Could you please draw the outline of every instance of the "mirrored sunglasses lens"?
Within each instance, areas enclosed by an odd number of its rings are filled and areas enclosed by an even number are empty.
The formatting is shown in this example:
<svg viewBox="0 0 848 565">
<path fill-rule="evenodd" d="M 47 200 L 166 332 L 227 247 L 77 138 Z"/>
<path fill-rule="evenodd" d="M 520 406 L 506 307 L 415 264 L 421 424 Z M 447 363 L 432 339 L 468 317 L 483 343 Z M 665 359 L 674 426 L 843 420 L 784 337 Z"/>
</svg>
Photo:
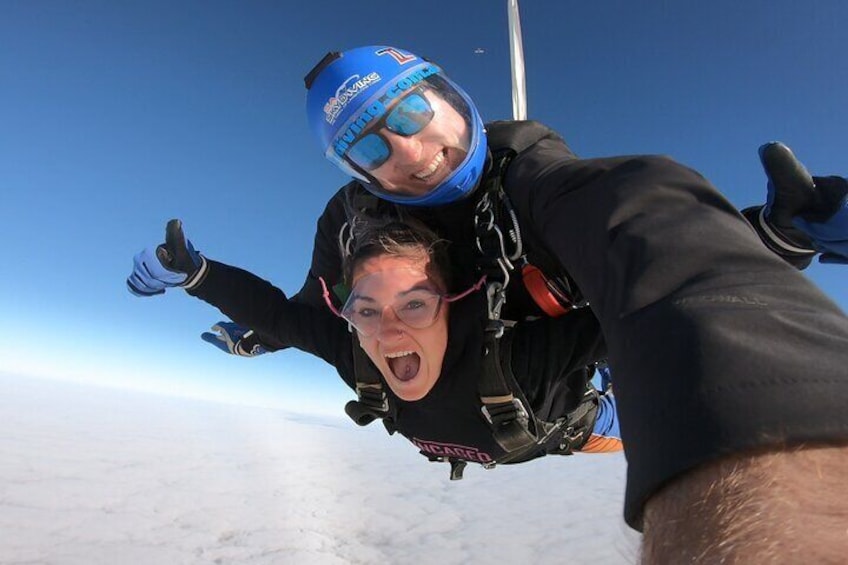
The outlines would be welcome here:
<svg viewBox="0 0 848 565">
<path fill-rule="evenodd" d="M 363 169 L 370 170 L 377 168 L 386 162 L 390 155 L 390 150 L 385 141 L 379 135 L 371 133 L 364 136 L 353 144 L 347 152 L 347 157 L 357 165 Z"/>
<path fill-rule="evenodd" d="M 386 119 L 386 127 L 391 131 L 400 135 L 409 136 L 416 134 L 428 124 L 433 119 L 434 112 L 428 101 L 420 94 L 411 94 L 399 102 L 397 106 L 390 112 Z"/>
</svg>

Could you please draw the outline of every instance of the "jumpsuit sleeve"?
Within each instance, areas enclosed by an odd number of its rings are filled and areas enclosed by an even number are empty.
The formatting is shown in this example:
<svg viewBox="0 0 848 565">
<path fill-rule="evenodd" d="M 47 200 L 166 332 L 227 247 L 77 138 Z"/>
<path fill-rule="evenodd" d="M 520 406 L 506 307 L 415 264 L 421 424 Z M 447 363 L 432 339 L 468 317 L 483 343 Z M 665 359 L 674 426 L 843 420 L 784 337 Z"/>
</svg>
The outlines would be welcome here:
<svg viewBox="0 0 848 565">
<path fill-rule="evenodd" d="M 323 309 L 289 300 L 282 291 L 266 281 L 244 270 L 207 259 L 208 271 L 203 284 L 187 292 L 214 306 L 235 322 L 270 336 L 285 347 L 293 347 L 314 355 L 335 366 L 339 374 L 349 387 L 354 388 L 352 341 L 345 322 L 330 311 L 325 305 Z"/>
<path fill-rule="evenodd" d="M 815 442 L 842 442 L 848 439 L 848 377 L 848 317 L 802 274 L 768 251 L 734 207 L 701 175 L 663 156 L 640 156 L 585 160 L 564 160 L 556 142 L 543 141 L 515 158 L 504 181 L 524 229 L 532 229 L 578 284 L 599 320 L 607 343 L 628 464 L 625 513 L 627 523 L 640 530 L 644 502 L 666 482 L 692 468 L 726 455 L 759 448 Z"/>
</svg>

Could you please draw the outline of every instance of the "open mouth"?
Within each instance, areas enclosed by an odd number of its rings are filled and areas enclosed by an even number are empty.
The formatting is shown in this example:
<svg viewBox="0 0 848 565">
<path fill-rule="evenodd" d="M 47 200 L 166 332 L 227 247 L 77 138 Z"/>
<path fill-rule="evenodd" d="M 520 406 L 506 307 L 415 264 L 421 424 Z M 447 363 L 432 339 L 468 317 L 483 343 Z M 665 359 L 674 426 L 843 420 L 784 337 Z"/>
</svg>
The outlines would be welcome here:
<svg viewBox="0 0 848 565">
<path fill-rule="evenodd" d="M 434 157 L 428 165 L 418 172 L 413 175 L 416 178 L 420 180 L 425 181 L 432 177 L 438 169 L 442 166 L 446 159 L 446 151 L 442 150 Z"/>
<path fill-rule="evenodd" d="M 403 382 L 410 381 L 416 377 L 420 368 L 420 356 L 412 351 L 402 351 L 394 353 L 387 354 L 386 358 L 389 368 L 396 379 Z"/>
</svg>

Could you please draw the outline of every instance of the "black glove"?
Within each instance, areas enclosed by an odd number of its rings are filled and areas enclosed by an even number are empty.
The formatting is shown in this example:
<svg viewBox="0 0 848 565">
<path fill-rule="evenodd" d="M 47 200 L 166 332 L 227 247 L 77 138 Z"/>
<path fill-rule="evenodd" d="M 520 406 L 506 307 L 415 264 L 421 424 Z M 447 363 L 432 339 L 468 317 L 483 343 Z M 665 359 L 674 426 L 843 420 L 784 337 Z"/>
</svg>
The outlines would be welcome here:
<svg viewBox="0 0 848 565">
<path fill-rule="evenodd" d="M 816 192 L 813 178 L 788 147 L 780 142 L 771 142 L 761 146 L 759 150 L 760 158 L 768 179 L 767 202 L 761 212 L 766 227 L 771 229 L 776 238 L 772 238 L 773 243 L 785 250 L 794 253 L 813 253 L 814 249 L 810 238 L 793 224 L 793 218 L 809 208 L 815 200 Z"/>
<path fill-rule="evenodd" d="M 814 188 L 814 181 L 807 171 L 785 144 L 773 142 L 762 145 L 759 149 L 759 155 L 768 179 L 767 188 L 767 201 L 765 205 L 751 207 L 744 209 L 742 213 L 752 226 L 767 248 L 798 269 L 804 269 L 809 265 L 816 252 L 809 237 L 792 223 L 792 217 L 807 206 L 813 200 Z"/>
<path fill-rule="evenodd" d="M 768 178 L 767 201 L 765 205 L 748 208 L 742 211 L 767 247 L 791 264 L 800 269 L 807 267 L 817 251 L 824 253 L 820 259 L 824 262 L 831 260 L 834 253 L 838 263 L 845 259 L 839 252 L 838 245 L 848 239 L 840 221 L 848 191 L 848 183 L 843 177 L 812 177 L 784 143 L 772 142 L 761 146 L 759 150 L 761 161 Z M 834 252 L 834 241 L 837 248 Z"/>
</svg>

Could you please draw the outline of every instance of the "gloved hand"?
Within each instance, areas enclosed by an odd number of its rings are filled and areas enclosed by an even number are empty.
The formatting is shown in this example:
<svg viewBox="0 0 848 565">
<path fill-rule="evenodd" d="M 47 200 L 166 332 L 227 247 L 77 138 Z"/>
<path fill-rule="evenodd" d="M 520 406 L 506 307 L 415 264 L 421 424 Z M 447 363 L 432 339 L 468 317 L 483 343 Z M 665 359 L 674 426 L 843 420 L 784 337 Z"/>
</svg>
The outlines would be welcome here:
<svg viewBox="0 0 848 565">
<path fill-rule="evenodd" d="M 793 224 L 793 218 L 810 206 L 815 201 L 815 184 L 812 177 L 787 146 L 779 142 L 770 142 L 759 147 L 759 156 L 768 179 L 767 190 L 767 202 L 761 211 L 759 219 L 761 226 L 770 239 L 766 242 L 778 247 L 778 253 L 805 254 L 812 255 L 814 251 L 810 237 Z"/>
<path fill-rule="evenodd" d="M 191 243 L 185 237 L 180 220 L 173 219 L 168 222 L 166 229 L 166 242 L 154 248 L 148 248 L 135 255 L 133 271 L 126 281 L 128 289 L 133 295 L 145 297 L 164 293 L 166 288 L 181 287 L 188 289 L 196 287 L 205 277 L 207 266 L 205 258 L 196 251 Z"/>
<path fill-rule="evenodd" d="M 768 178 L 767 203 L 763 206 L 755 206 L 742 211 L 767 247 L 791 264 L 800 269 L 807 267 L 817 251 L 823 253 L 818 259 L 824 263 L 848 263 L 848 214 L 845 210 L 848 193 L 848 181 L 841 177 L 812 177 L 784 143 L 772 142 L 759 147 L 760 158 Z"/>
<path fill-rule="evenodd" d="M 231 322 L 220 321 L 211 328 L 216 333 L 205 332 L 200 335 L 202 339 L 225 352 L 239 356 L 252 357 L 266 353 L 267 351 L 254 331 L 243 327 Z"/>
<path fill-rule="evenodd" d="M 848 264 L 848 180 L 842 177 L 834 176 L 830 177 L 815 177 L 816 196 L 815 205 L 795 219 L 793 224 L 811 238 L 816 250 L 822 252 L 818 260 L 823 263 L 835 263 Z"/>
</svg>

